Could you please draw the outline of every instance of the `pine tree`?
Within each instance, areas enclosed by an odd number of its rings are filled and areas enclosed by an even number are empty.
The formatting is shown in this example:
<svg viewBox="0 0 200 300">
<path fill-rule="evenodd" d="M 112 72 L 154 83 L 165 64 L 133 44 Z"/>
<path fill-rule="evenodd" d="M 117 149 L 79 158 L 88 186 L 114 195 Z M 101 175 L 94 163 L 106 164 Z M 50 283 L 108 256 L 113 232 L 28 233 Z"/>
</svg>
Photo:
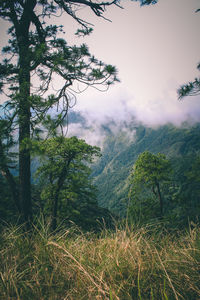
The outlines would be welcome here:
<svg viewBox="0 0 200 300">
<path fill-rule="evenodd" d="M 8 31 L 10 37 L 8 45 L 3 48 L 5 58 L 0 65 L 0 90 L 6 94 L 7 103 L 6 105 L 10 107 L 9 120 L 12 120 L 12 128 L 18 131 L 19 153 L 19 199 L 23 220 L 29 224 L 32 219 L 31 188 L 30 149 L 30 141 L 32 136 L 40 131 L 40 124 L 47 117 L 49 110 L 56 106 L 61 105 L 55 124 L 55 126 L 59 126 L 67 114 L 69 107 L 73 104 L 74 98 L 71 89 L 75 83 L 84 86 L 102 86 L 106 89 L 117 80 L 115 67 L 110 65 L 106 65 L 92 56 L 89 51 L 86 45 L 76 46 L 69 46 L 65 40 L 59 37 L 59 32 L 62 31 L 62 26 L 50 25 L 46 22 L 54 15 L 58 15 L 63 12 L 75 19 L 81 27 L 78 34 L 88 34 L 92 31 L 86 20 L 83 20 L 76 15 L 77 9 L 81 7 L 89 7 L 97 17 L 102 17 L 106 7 L 113 5 L 119 5 L 117 0 L 104 2 L 81 0 L 57 0 L 53 1 L 43 0 L 0 0 L 0 17 L 9 22 L 11 26 Z M 55 75 L 61 77 L 62 85 L 57 92 L 52 95 L 45 96 Z M 38 88 L 36 82 L 40 82 Z"/>
</svg>

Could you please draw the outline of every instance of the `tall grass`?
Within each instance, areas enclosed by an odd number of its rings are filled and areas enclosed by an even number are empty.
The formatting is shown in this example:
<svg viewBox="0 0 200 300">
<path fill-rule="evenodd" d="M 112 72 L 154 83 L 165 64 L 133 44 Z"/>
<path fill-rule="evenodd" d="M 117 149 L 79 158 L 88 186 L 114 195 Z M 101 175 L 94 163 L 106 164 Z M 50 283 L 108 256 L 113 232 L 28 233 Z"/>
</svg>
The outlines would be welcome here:
<svg viewBox="0 0 200 300">
<path fill-rule="evenodd" d="M 91 233 L 84 234 L 75 230 L 63 230 L 55 234 L 51 234 L 47 227 L 41 225 L 34 228 L 32 234 L 24 233 L 20 227 L 6 227 L 2 232 L 0 238 L 0 299 L 5 300 L 13 299 L 28 300 L 56 300 L 67 299 L 71 300 L 118 299 L 122 300 L 135 299 L 154 299 L 165 300 L 182 299 L 195 300 L 200 299 L 200 228 L 196 226 L 184 233 L 169 234 L 161 230 L 146 227 L 135 230 L 127 228 L 118 229 L 114 232 L 105 231 L 99 236 Z"/>
</svg>

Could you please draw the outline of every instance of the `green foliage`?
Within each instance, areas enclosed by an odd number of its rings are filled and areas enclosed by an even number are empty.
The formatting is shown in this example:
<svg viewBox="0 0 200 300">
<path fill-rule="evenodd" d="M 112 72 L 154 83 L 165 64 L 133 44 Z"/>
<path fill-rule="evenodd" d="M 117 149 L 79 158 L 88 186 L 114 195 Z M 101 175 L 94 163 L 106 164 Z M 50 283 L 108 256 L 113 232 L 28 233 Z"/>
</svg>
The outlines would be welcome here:
<svg viewBox="0 0 200 300">
<path fill-rule="evenodd" d="M 197 155 L 193 161 L 192 164 L 191 169 L 190 171 L 186 173 L 186 175 L 188 179 L 189 180 L 194 183 L 199 184 L 200 184 L 200 155 Z"/>
<path fill-rule="evenodd" d="M 170 165 L 169 160 L 167 160 L 165 155 L 160 153 L 156 154 L 156 155 L 149 152 L 150 151 L 145 151 L 139 155 L 137 160 L 134 165 L 133 171 L 132 171 L 130 179 L 132 184 L 137 186 L 139 184 L 144 184 L 148 187 L 153 188 L 151 187 L 155 188 L 157 183 L 160 182 L 165 182 L 169 181 L 170 171 Z"/>
<path fill-rule="evenodd" d="M 43 204 L 45 213 L 53 218 L 57 219 L 57 212 L 60 221 L 65 220 L 74 222 L 82 226 L 88 226 L 89 223 L 96 221 L 95 219 L 96 213 L 93 217 L 89 211 L 96 209 L 97 211 L 96 192 L 95 187 L 92 185 L 90 177 L 91 170 L 88 164 L 93 162 L 94 157 L 100 156 L 100 149 L 95 146 L 89 146 L 86 142 L 75 137 L 68 138 L 60 137 L 56 137 L 41 142 L 37 142 L 39 152 L 41 156 L 41 164 L 37 170 L 36 175 L 40 180 L 40 184 L 42 187 L 41 196 L 41 200 Z"/>
<path fill-rule="evenodd" d="M 13 3 L 3 1 L 0 5 L 1 10 L 0 17 L 13 24 L 8 31 L 11 37 L 8 42 L 9 44 L 2 49 L 6 57 L 0 64 L 0 82 L 1 92 L 5 89 L 9 97 L 10 103 L 14 104 L 16 115 L 20 114 L 19 108 L 21 99 L 21 91 L 25 89 L 27 90 L 26 102 L 32 112 L 30 119 L 31 128 L 33 132 L 45 117 L 51 108 L 56 106 L 61 100 L 60 112 L 64 118 L 69 107 L 75 105 L 74 96 L 69 87 L 73 87 L 73 91 L 78 93 L 85 89 L 85 85 L 100 87 L 106 90 L 111 83 L 118 81 L 116 68 L 99 61 L 91 55 L 86 44 L 78 46 L 74 45 L 70 46 L 65 39 L 59 37 L 60 31 L 64 34 L 62 25 L 47 25 L 47 20 L 53 14 L 59 14 L 59 10 L 71 16 L 80 26 L 78 33 L 83 35 L 91 33 L 93 29 L 88 26 L 87 20 L 83 20 L 76 16 L 76 8 L 80 5 L 79 1 L 73 1 L 73 7 L 70 3 L 57 3 L 54 6 L 46 1 L 34 2 L 30 6 L 23 5 L 20 0 Z M 82 5 L 90 8 L 98 16 L 102 15 L 107 5 L 116 5 L 115 1 L 104 3 L 97 3 L 92 1 L 83 3 Z M 49 88 L 54 75 L 59 76 L 61 85 L 57 88 L 57 92 L 49 97 L 45 95 Z M 34 71 L 34 79 L 41 83 L 37 88 L 31 78 L 28 79 L 27 75 Z M 25 58 L 23 56 L 23 49 L 26 50 L 26 62 L 25 66 L 22 62 Z M 26 80 L 22 83 L 21 74 L 26 74 Z M 33 95 L 30 95 L 30 82 L 33 86 Z M 14 58 L 18 57 L 20 63 Z M 76 91 L 75 87 L 75 83 L 78 87 Z"/>
<path fill-rule="evenodd" d="M 162 126 L 156 129 L 145 128 L 144 126 L 138 126 L 133 124 L 127 128 L 127 134 L 123 133 L 119 131 L 113 135 L 107 130 L 108 134 L 105 140 L 101 158 L 94 167 L 94 179 L 99 191 L 98 196 L 98 200 L 100 205 L 110 210 L 119 216 L 126 217 L 126 211 L 129 201 L 128 194 L 130 187 L 128 180 L 132 167 L 141 153 L 148 151 L 155 154 L 159 152 L 166 155 L 171 164 L 171 168 L 173 169 L 172 176 L 170 183 L 161 185 L 164 197 L 163 202 L 164 214 L 164 218 L 168 219 L 171 225 L 176 226 L 183 226 L 187 225 L 189 219 L 195 221 L 200 212 L 199 204 L 199 184 L 195 179 L 198 175 L 193 176 L 193 182 L 188 178 L 188 173 L 192 172 L 192 165 L 198 165 L 195 159 L 199 156 L 200 142 L 200 128 L 199 124 L 192 126 L 185 124 L 180 128 L 170 125 Z M 134 215 L 135 221 L 139 220 L 143 223 L 160 216 L 159 205 L 157 198 L 148 187 L 143 186 L 142 191 L 135 199 L 136 205 L 133 205 L 132 216 Z"/>
<path fill-rule="evenodd" d="M 90 33 L 91 29 L 87 21 L 79 18 L 77 15 L 77 9 L 81 7 L 88 7 L 98 17 L 102 17 L 106 7 L 112 5 L 117 5 L 117 0 L 105 2 L 91 1 L 81 1 L 77 0 L 69 1 L 23 1 L 19 0 L 15 1 L 3 1 L 0 1 L 0 18 L 9 23 L 8 35 L 9 35 L 8 45 L 3 48 L 4 58 L 0 64 L 0 92 L 3 92 L 7 97 L 8 103 L 12 109 L 9 113 L 9 119 L 12 124 L 12 135 L 17 130 L 18 141 L 19 145 L 19 200 L 24 221 L 30 224 L 32 220 L 31 177 L 31 162 L 30 151 L 31 139 L 35 134 L 38 139 L 41 133 L 41 127 L 42 123 L 50 123 L 51 134 L 55 134 L 56 130 L 59 126 L 63 129 L 62 125 L 68 113 L 68 109 L 76 104 L 76 99 L 75 94 L 85 90 L 88 86 L 101 87 L 104 91 L 113 83 L 118 81 L 116 69 L 97 60 L 90 54 L 88 48 L 85 44 L 78 46 L 71 46 L 67 44 L 66 40 L 60 37 L 60 33 L 64 34 L 62 25 L 48 25 L 49 19 L 64 12 L 73 18 L 80 26 L 79 33 L 84 35 Z M 58 84 L 53 95 L 48 95 L 48 92 L 51 87 L 51 83 L 55 76 L 59 76 Z M 58 112 L 53 121 L 49 122 L 48 116 L 53 110 Z M 8 183 L 12 189 L 11 180 Z M 3 112 L 7 112 L 5 108 Z"/>
<path fill-rule="evenodd" d="M 196 78 L 192 81 L 188 82 L 188 83 L 181 86 L 178 90 L 179 99 L 181 99 L 186 96 L 192 96 L 199 95 L 200 93 L 200 78 Z M 197 67 L 197 68 L 200 72 L 200 62 Z M 200 10 L 196 10 L 199 11 L 200 11 Z"/>
<path fill-rule="evenodd" d="M 164 187 L 169 186 L 170 178 L 171 168 L 169 160 L 167 160 L 165 155 L 160 153 L 156 155 L 149 152 L 150 151 L 145 151 L 139 155 L 135 163 L 132 171 L 129 178 L 130 182 L 129 201 L 129 205 L 128 212 L 131 219 L 134 215 L 134 219 L 138 215 L 140 220 L 143 215 L 142 219 L 146 219 L 148 215 L 145 206 L 148 207 L 149 212 L 155 204 L 155 200 L 151 193 L 159 200 L 160 204 L 160 216 L 163 216 L 164 210 L 163 196 L 164 192 Z M 143 198 L 143 203 L 140 202 L 140 198 Z M 137 220 L 136 219 L 134 221 L 138 221 L 138 217 Z M 156 216 L 155 212 L 153 215 Z"/>
<path fill-rule="evenodd" d="M 175 187 L 172 194 L 172 216 L 174 213 L 174 218 L 173 223 L 177 219 L 182 221 L 186 223 L 188 219 L 195 221 L 198 218 L 200 210 L 199 197 L 200 190 L 199 179 L 199 152 L 191 154 L 185 155 L 184 157 L 180 157 L 176 159 L 171 159 L 174 166 L 174 176 L 173 180 Z"/>
<path fill-rule="evenodd" d="M 134 1 L 139 1 L 141 6 L 150 5 L 151 4 L 155 4 L 159 1 L 157 0 L 131 0 Z"/>
<path fill-rule="evenodd" d="M 15 203 L 10 190 L 4 177 L 0 174 L 0 192 L 1 190 L 0 197 L 0 223 L 16 221 L 17 220 L 17 216 Z"/>
<path fill-rule="evenodd" d="M 16 154 L 14 150 L 15 144 L 16 144 L 13 137 L 11 133 L 12 131 L 12 122 L 5 117 L 1 118 L 0 116 L 0 169 L 1 173 L 0 178 L 0 190 L 2 191 L 0 197 L 1 214 L 0 218 L 4 220 L 8 220 L 16 215 L 15 209 L 20 214 L 21 208 L 19 201 L 18 192 L 18 188 L 16 179 L 11 172 L 11 170 L 15 169 L 17 165 L 16 158 Z"/>
<path fill-rule="evenodd" d="M 8 166 L 10 168 L 15 168 L 16 162 L 16 154 L 13 150 L 13 148 L 16 144 L 13 137 L 11 133 L 12 131 L 12 125 L 9 119 L 4 118 L 0 117 L 0 170 L 3 170 L 4 166 Z M 1 105 L 0 107 L 0 112 L 1 110 Z"/>
</svg>

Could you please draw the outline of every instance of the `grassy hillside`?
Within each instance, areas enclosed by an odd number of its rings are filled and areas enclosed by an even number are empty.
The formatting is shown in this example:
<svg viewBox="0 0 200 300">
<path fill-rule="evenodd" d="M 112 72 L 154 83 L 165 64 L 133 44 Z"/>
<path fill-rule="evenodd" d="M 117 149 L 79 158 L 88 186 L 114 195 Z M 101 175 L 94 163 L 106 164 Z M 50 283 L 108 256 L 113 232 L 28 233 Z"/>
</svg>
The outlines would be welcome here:
<svg viewBox="0 0 200 300">
<path fill-rule="evenodd" d="M 157 223 L 156 225 L 138 229 L 121 228 L 113 232 L 104 231 L 99 237 L 93 234 L 83 234 L 76 229 L 72 230 L 63 230 L 56 234 L 50 234 L 47 228 L 39 226 L 30 233 L 25 233 L 18 227 L 4 228 L 0 236 L 0 299 L 30 300 L 34 299 L 47 300 L 76 300 L 80 299 L 87 300 L 101 299 L 118 300 L 140 299 L 171 300 L 176 299 L 195 300 L 200 299 L 199 271 L 200 265 L 200 227 L 193 225 L 188 231 L 182 232 L 168 233 Z"/>
<path fill-rule="evenodd" d="M 177 158 L 183 158 L 190 155 L 191 156 L 200 152 L 200 125 L 198 124 L 192 127 L 186 126 L 182 128 L 177 128 L 171 125 L 162 126 L 156 129 L 152 129 L 139 126 L 131 128 L 132 132 L 136 135 L 134 139 L 124 132 L 120 132 L 115 135 L 108 135 L 104 144 L 103 156 L 94 169 L 94 179 L 99 191 L 98 201 L 100 205 L 109 209 L 119 215 L 124 216 L 127 204 L 128 186 L 127 179 L 130 173 L 131 169 L 139 154 L 146 150 L 155 153 L 160 152 L 166 154 L 169 159 L 177 160 Z"/>
</svg>

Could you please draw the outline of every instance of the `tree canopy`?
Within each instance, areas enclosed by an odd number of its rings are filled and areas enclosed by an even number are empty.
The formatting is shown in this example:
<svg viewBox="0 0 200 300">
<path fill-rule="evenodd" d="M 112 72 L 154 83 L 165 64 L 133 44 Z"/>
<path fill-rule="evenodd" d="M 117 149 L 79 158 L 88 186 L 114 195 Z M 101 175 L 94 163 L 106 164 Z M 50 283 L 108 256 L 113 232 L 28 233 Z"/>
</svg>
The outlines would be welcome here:
<svg viewBox="0 0 200 300">
<path fill-rule="evenodd" d="M 0 164 L 1 169 L 11 188 L 15 186 L 16 203 L 19 208 L 23 221 L 30 223 L 32 219 L 31 180 L 31 139 L 35 136 L 39 137 L 42 124 L 50 122 L 49 113 L 54 109 L 54 128 L 61 127 L 70 107 L 74 105 L 76 99 L 75 94 L 83 91 L 90 86 L 106 90 L 112 84 L 118 81 L 116 68 L 97 59 L 90 53 L 88 47 L 84 44 L 79 46 L 69 45 L 65 39 L 60 37 L 60 33 L 64 33 L 62 24 L 58 25 L 51 23 L 52 17 L 66 14 L 75 20 L 80 27 L 76 33 L 83 35 L 90 34 L 92 29 L 86 18 L 82 19 L 78 14 L 79 9 L 86 7 L 92 11 L 96 17 L 104 18 L 104 11 L 111 6 L 121 7 L 119 0 L 106 1 L 70 0 L 13 0 L 0 0 L 0 18 L 9 23 L 8 34 L 10 38 L 3 49 L 4 58 L 0 64 L 0 91 L 3 95 L 5 102 L 1 107 L 2 112 L 0 118 L 7 123 L 6 127 L 12 137 L 15 132 L 15 138 L 18 144 L 19 185 L 10 171 L 7 160 Z M 59 86 L 49 95 L 51 83 L 55 78 L 55 76 L 59 77 Z M 141 5 L 155 4 L 156 0 L 139 0 Z M 1 140 L 1 145 L 5 144 L 5 135 Z M 1 151 L 6 149 L 1 147 Z"/>
<path fill-rule="evenodd" d="M 88 163 L 92 162 L 94 158 L 100 156 L 100 150 L 98 147 L 89 145 L 86 142 L 75 137 L 65 138 L 61 136 L 49 139 L 45 141 L 39 142 L 39 149 L 41 160 L 40 165 L 37 171 L 37 175 L 40 179 L 42 183 L 42 194 L 41 192 L 42 200 L 51 207 L 52 227 L 55 231 L 56 228 L 58 209 L 61 206 L 61 202 L 68 202 L 68 206 L 71 206 L 74 201 L 75 203 L 78 197 L 80 199 L 79 204 L 82 202 L 86 203 L 94 198 L 94 189 L 89 178 L 90 170 Z M 79 210 L 79 208 L 74 204 L 74 209 Z M 66 206 L 65 203 L 62 205 Z M 64 209 L 65 213 L 66 209 Z"/>
<path fill-rule="evenodd" d="M 161 190 L 161 184 L 169 181 L 170 177 L 171 168 L 170 163 L 167 159 L 165 155 L 160 153 L 156 154 L 153 154 L 148 151 L 145 151 L 139 155 L 137 160 L 134 165 L 133 170 L 130 176 L 131 189 L 130 190 L 130 197 L 132 192 L 137 190 L 138 186 L 143 185 L 151 189 L 154 195 L 158 198 L 160 205 L 160 216 L 163 216 L 163 196 Z"/>
<path fill-rule="evenodd" d="M 87 21 L 80 19 L 77 15 L 77 10 L 81 7 L 89 7 L 97 17 L 102 17 L 107 6 L 114 5 L 118 5 L 118 0 L 105 2 L 81 0 L 61 1 L 22 0 L 10 1 L 0 1 L 0 17 L 9 22 L 11 25 L 8 31 L 10 38 L 7 45 L 2 49 L 5 57 L 0 66 L 0 89 L 8 102 L 1 107 L 5 115 L 0 117 L 12 123 L 12 130 L 18 130 L 19 154 L 19 199 L 24 222 L 29 222 L 32 218 L 31 190 L 30 147 L 30 140 L 34 134 L 40 132 L 41 123 L 46 120 L 50 109 L 56 108 L 58 112 L 54 123 L 56 127 L 61 125 L 67 114 L 69 107 L 74 104 L 74 93 L 84 90 L 86 86 L 105 87 L 106 90 L 113 83 L 118 80 L 116 76 L 116 68 L 110 65 L 106 65 L 90 54 L 86 45 L 76 46 L 69 46 L 65 40 L 59 37 L 59 32 L 62 31 L 62 25 L 51 25 L 46 21 L 52 16 L 57 14 L 66 13 L 77 21 L 83 30 L 84 35 L 90 33 L 90 27 Z M 54 94 L 50 95 L 46 94 L 55 75 L 61 77 L 60 84 Z"/>
</svg>

